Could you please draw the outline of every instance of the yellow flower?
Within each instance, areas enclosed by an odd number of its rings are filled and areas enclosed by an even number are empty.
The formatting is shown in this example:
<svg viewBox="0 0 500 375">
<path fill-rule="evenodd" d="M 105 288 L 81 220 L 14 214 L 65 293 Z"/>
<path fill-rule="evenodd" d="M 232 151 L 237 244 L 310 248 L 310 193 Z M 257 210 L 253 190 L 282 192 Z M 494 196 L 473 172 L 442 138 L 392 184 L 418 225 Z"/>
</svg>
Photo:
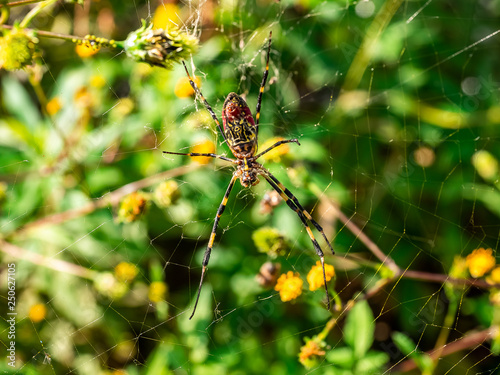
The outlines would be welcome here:
<svg viewBox="0 0 500 375">
<path fill-rule="evenodd" d="M 115 268 L 115 275 L 118 281 L 126 282 L 130 282 L 131 281 L 136 277 L 138 273 L 138 269 L 134 264 L 126 262 L 120 262 Z"/>
<path fill-rule="evenodd" d="M 134 192 L 125 197 L 121 203 L 120 208 L 118 212 L 118 221 L 123 222 L 131 222 L 137 220 L 144 211 L 145 210 L 147 201 L 145 196 L 139 192 Z"/>
<path fill-rule="evenodd" d="M 492 253 L 492 249 L 479 248 L 475 250 L 470 254 L 466 258 L 469 271 L 472 277 L 476 278 L 481 277 L 495 266 L 495 259 Z"/>
<path fill-rule="evenodd" d="M 75 48 L 76 53 L 82 58 L 87 58 L 92 56 L 99 52 L 100 47 L 98 46 L 93 45 L 89 43 L 84 43 L 80 44 L 77 44 Z"/>
<path fill-rule="evenodd" d="M 47 113 L 52 116 L 56 114 L 62 107 L 61 100 L 57 97 L 55 97 L 48 102 L 46 106 Z"/>
<path fill-rule="evenodd" d="M 261 159 L 276 162 L 280 162 L 283 155 L 285 155 L 289 152 L 290 148 L 288 144 L 282 144 L 262 156 Z M 260 152 L 264 151 L 279 141 L 284 140 L 284 138 L 280 137 L 273 137 L 262 144 L 259 148 Z"/>
<path fill-rule="evenodd" d="M 323 357 L 326 353 L 318 343 L 313 339 L 307 341 L 305 345 L 301 347 L 301 350 L 299 354 L 299 360 L 303 366 L 308 369 L 314 367 L 317 363 L 317 357 Z"/>
<path fill-rule="evenodd" d="M 187 98 L 191 96 L 195 93 L 189 81 L 189 77 L 184 76 L 180 78 L 179 78 L 175 86 L 174 91 L 175 95 L 179 98 Z M 193 80 L 200 89 L 201 83 L 201 81 L 199 77 L 195 76 L 194 75 Z"/>
<path fill-rule="evenodd" d="M 97 88 L 103 88 L 106 83 L 106 79 L 101 75 L 93 75 L 90 79 L 90 86 Z"/>
<path fill-rule="evenodd" d="M 168 207 L 177 201 L 180 196 L 179 186 L 176 181 L 172 180 L 168 180 L 163 182 L 157 186 L 154 192 L 155 199 L 157 204 L 162 207 Z"/>
<path fill-rule="evenodd" d="M 472 164 L 482 178 L 488 181 L 493 181 L 498 178 L 499 170 L 499 164 L 496 158 L 489 152 L 484 150 L 480 150 L 475 153 L 472 157 Z"/>
<path fill-rule="evenodd" d="M 309 289 L 312 291 L 316 290 L 319 288 L 324 286 L 324 282 L 322 266 L 320 260 L 315 263 L 317 264 L 312 267 L 307 276 L 307 280 L 309 284 Z M 334 267 L 331 265 L 325 264 L 325 274 L 327 282 L 331 280 L 335 275 Z"/>
<path fill-rule="evenodd" d="M 156 282 L 152 282 L 149 287 L 148 297 L 151 302 L 157 303 L 163 301 L 167 292 L 167 286 L 164 282 L 158 281 Z"/>
<path fill-rule="evenodd" d="M 86 86 L 82 86 L 75 91 L 74 96 L 73 98 L 76 105 L 81 108 L 88 109 L 90 108 L 94 105 L 95 99 L 94 95 L 92 94 Z"/>
<path fill-rule="evenodd" d="M 500 291 L 496 289 L 493 289 L 490 294 L 489 299 L 492 305 L 496 307 L 500 307 Z"/>
<path fill-rule="evenodd" d="M 285 302 L 295 299 L 301 295 L 302 291 L 303 281 L 300 277 L 299 273 L 295 273 L 291 271 L 288 271 L 287 274 L 283 274 L 280 276 L 274 289 L 279 292 L 281 300 Z"/>
<path fill-rule="evenodd" d="M 41 321 L 45 319 L 47 311 L 46 308 L 45 304 L 39 303 L 30 307 L 29 313 L 28 315 L 32 322 L 36 323 Z"/>
<path fill-rule="evenodd" d="M 171 3 L 161 3 L 156 9 L 153 18 L 153 25 L 154 29 L 165 29 L 169 27 L 178 25 L 183 23 L 179 17 L 180 11 L 179 7 L 175 4 Z"/>
<path fill-rule="evenodd" d="M 215 146 L 213 142 L 209 140 L 206 140 L 200 143 L 199 143 L 192 147 L 190 151 L 193 153 L 214 153 L 215 151 Z M 207 164 L 214 158 L 208 157 L 193 157 L 192 160 L 200 164 Z"/>
<path fill-rule="evenodd" d="M 487 277 L 486 281 L 491 284 L 500 284 L 500 266 L 498 266 L 492 270 L 489 277 Z"/>
</svg>

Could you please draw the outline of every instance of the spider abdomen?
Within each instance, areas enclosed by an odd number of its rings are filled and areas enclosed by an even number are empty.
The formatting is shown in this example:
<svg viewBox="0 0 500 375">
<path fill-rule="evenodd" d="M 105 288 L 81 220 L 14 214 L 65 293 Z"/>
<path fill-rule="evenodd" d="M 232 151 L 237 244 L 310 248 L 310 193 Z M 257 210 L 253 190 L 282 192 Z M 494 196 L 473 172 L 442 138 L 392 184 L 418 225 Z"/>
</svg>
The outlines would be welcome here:
<svg viewBox="0 0 500 375">
<path fill-rule="evenodd" d="M 227 97 L 223 106 L 222 117 L 225 137 L 229 146 L 236 158 L 241 158 L 254 156 L 257 148 L 257 134 L 254 120 L 250 110 L 244 99 L 240 96 L 234 93 L 230 93 Z"/>
</svg>

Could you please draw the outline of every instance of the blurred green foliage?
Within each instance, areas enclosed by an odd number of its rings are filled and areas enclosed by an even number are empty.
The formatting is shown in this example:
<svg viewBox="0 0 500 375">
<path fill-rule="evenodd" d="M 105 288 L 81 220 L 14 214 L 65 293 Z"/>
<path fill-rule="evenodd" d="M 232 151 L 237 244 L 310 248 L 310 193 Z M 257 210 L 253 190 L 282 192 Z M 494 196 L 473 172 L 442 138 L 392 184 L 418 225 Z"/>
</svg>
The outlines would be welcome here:
<svg viewBox="0 0 500 375">
<path fill-rule="evenodd" d="M 214 218 L 233 170 L 222 161 L 192 162 L 186 157 L 162 154 L 162 150 L 187 153 L 192 146 L 214 143 L 217 153 L 231 156 L 206 109 L 189 92 L 182 64 L 170 70 L 138 63 L 111 47 L 86 58 L 78 56 L 73 43 L 39 36 L 35 64 L 17 72 L 0 71 L 0 242 L 2 264 L 16 263 L 16 340 L 17 370 L 1 363 L 4 372 L 30 374 L 263 374 L 309 373 L 298 359 L 307 337 L 318 344 L 309 366 L 325 374 L 379 374 L 412 357 L 422 373 L 498 373 L 498 358 L 491 354 L 488 341 L 476 351 L 471 347 L 446 355 L 436 365 L 422 352 L 432 350 L 445 330 L 449 342 L 500 323 L 499 309 L 487 290 L 460 288 L 444 292 L 443 283 L 397 278 L 363 302 L 341 312 L 326 312 L 323 290 L 305 290 L 295 302 L 282 303 L 274 290 L 264 290 L 254 278 L 270 256 L 258 250 L 253 240 L 259 229 L 270 227 L 282 244 L 274 261 L 281 263 L 281 272 L 296 271 L 304 277 L 318 259 L 296 213 L 283 203 L 263 215 L 261 199 L 270 188 L 264 181 L 250 190 L 235 186 L 220 225 L 197 312 L 192 320 L 188 319 L 198 285 L 201 264 Z M 244 94 L 253 112 L 265 64 L 265 46 L 269 31 L 273 31 L 269 80 L 264 94 L 259 135 L 260 144 L 273 137 L 298 138 L 302 146 L 290 144 L 287 155 L 265 164 L 315 217 L 331 240 L 337 255 L 332 257 L 321 240 L 327 263 L 336 265 L 335 305 L 356 299 L 393 276 L 339 219 L 331 205 L 336 206 L 403 270 L 419 270 L 447 276 L 456 256 L 464 257 L 478 247 L 497 248 L 500 237 L 499 126 L 499 16 L 499 2 L 469 1 L 440 2 L 404 1 L 380 35 L 367 35 L 385 1 L 231 1 L 160 4 L 155 1 L 111 1 L 85 1 L 85 6 L 61 2 L 32 19 L 31 28 L 67 34 L 82 32 L 122 41 L 156 11 L 157 21 L 169 16 L 200 38 L 199 52 L 186 62 L 191 73 L 199 78 L 202 92 L 218 115 L 229 91 Z M 367 37 L 375 37 L 356 87 L 343 91 L 347 74 Z M 8 24 L 23 18 L 35 5 L 11 8 Z M 8 348 L 6 308 L 0 321 L 1 341 Z M 2 308 L 7 306 L 6 272 L 2 273 Z M 449 327 L 444 319 L 457 303 L 457 317 Z M 333 316 L 338 324 L 328 328 Z"/>
</svg>

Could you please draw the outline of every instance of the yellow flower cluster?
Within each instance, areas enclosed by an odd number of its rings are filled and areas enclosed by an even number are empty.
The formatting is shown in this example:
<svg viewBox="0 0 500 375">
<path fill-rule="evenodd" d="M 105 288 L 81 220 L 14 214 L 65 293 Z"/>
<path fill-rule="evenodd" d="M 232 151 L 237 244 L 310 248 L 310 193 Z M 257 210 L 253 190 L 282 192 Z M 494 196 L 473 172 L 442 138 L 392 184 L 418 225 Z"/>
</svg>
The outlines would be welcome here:
<svg viewBox="0 0 500 375">
<path fill-rule="evenodd" d="M 309 285 L 309 289 L 312 291 L 316 290 L 324 286 L 324 282 L 322 266 L 320 261 L 317 261 L 315 266 L 312 267 L 307 276 L 307 280 Z M 331 265 L 325 264 L 325 274 L 327 282 L 331 280 L 335 275 L 334 267 Z"/>
<path fill-rule="evenodd" d="M 118 281 L 125 282 L 130 282 L 136 277 L 138 273 L 138 269 L 134 264 L 126 262 L 120 262 L 115 268 L 115 275 Z"/>
<path fill-rule="evenodd" d="M 174 90 L 174 94 L 179 98 L 187 98 L 193 95 L 194 95 L 195 92 L 191 85 L 188 77 L 186 76 L 182 76 L 184 77 L 179 78 L 175 86 Z M 201 85 L 201 81 L 199 77 L 195 76 L 194 75 L 193 80 L 199 88 Z"/>
<path fill-rule="evenodd" d="M 150 284 L 149 288 L 148 297 L 150 301 L 156 303 L 160 302 L 164 300 L 168 289 L 166 284 L 163 282 L 159 281 L 155 281 Z"/>
<path fill-rule="evenodd" d="M 488 282 L 492 284 L 500 284 L 500 266 L 498 266 L 492 270 L 489 277 L 487 279 Z"/>
<path fill-rule="evenodd" d="M 285 302 L 295 299 L 302 294 L 303 281 L 298 272 L 289 271 L 285 274 L 282 274 L 278 279 L 274 289 L 279 292 L 281 300 Z M 310 270 L 307 276 L 310 291 L 318 290 L 317 289 L 324 286 L 324 282 L 322 266 L 320 261 L 317 262 Z M 335 271 L 333 266 L 325 263 L 325 276 L 328 283 L 335 275 Z"/>
<path fill-rule="evenodd" d="M 39 303 L 37 303 L 30 307 L 28 317 L 29 315 L 30 320 L 35 323 L 39 322 L 45 319 L 47 311 L 45 304 Z"/>
<path fill-rule="evenodd" d="M 475 250 L 467 256 L 466 261 L 470 273 L 472 277 L 476 278 L 481 277 L 492 269 L 495 265 L 495 258 L 492 254 L 492 249 L 479 248 Z"/>
<path fill-rule="evenodd" d="M 213 142 L 209 140 L 206 140 L 202 142 L 197 144 L 192 147 L 191 146 L 190 152 L 195 153 L 214 153 L 215 151 L 215 146 Z M 200 164 L 207 164 L 214 158 L 208 157 L 193 157 L 192 160 Z"/>
<path fill-rule="evenodd" d="M 159 206 L 164 207 L 168 207 L 177 201 L 180 196 L 179 186 L 176 181 L 172 180 L 168 180 L 161 183 L 157 186 L 154 192 L 155 201 Z"/>
<path fill-rule="evenodd" d="M 61 100 L 57 97 L 55 97 L 49 101 L 46 105 L 46 110 L 48 114 L 52 116 L 58 113 L 62 107 L 62 105 Z"/>
<path fill-rule="evenodd" d="M 261 159 L 276 162 L 281 162 L 281 157 L 289 153 L 290 148 L 288 144 L 283 144 L 278 146 L 262 156 Z M 273 137 L 263 143 L 259 148 L 260 151 L 264 151 L 279 141 L 284 140 L 284 138 L 280 137 Z"/>
<path fill-rule="evenodd" d="M 128 223 L 137 220 L 144 211 L 145 210 L 147 201 L 145 195 L 139 192 L 134 192 L 125 197 L 121 203 L 120 208 L 118 212 L 118 221 Z"/>
<path fill-rule="evenodd" d="M 274 289 L 279 292 L 281 300 L 285 302 L 295 299 L 301 295 L 302 291 L 303 281 L 300 277 L 299 273 L 295 273 L 289 270 L 287 273 L 280 276 Z"/>
<path fill-rule="evenodd" d="M 306 340 L 306 344 L 302 346 L 299 355 L 299 360 L 303 366 L 308 369 L 314 367 L 317 363 L 318 357 L 322 357 L 327 353 L 323 350 L 324 342 L 321 346 L 315 339 L 311 339 L 307 341 Z"/>
</svg>

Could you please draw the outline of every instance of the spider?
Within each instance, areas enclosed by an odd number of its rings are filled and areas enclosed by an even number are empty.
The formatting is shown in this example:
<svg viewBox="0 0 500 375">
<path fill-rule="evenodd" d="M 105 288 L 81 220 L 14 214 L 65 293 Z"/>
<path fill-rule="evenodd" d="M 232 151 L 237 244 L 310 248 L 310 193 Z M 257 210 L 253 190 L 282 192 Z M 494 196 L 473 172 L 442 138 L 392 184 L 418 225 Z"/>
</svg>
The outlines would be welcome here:
<svg viewBox="0 0 500 375">
<path fill-rule="evenodd" d="M 269 71 L 269 63 L 272 35 L 270 31 L 267 51 L 266 66 L 261 84 L 257 102 L 255 121 L 245 100 L 240 96 L 233 92 L 228 95 L 224 101 L 222 113 L 223 129 L 213 110 L 190 75 L 185 62 L 182 62 L 189 80 L 190 84 L 212 117 L 224 139 L 236 159 L 232 159 L 224 156 L 211 153 L 183 153 L 162 151 L 166 154 L 181 155 L 195 157 L 200 156 L 216 158 L 235 164 L 237 168 L 233 173 L 225 194 L 217 212 L 212 230 L 202 264 L 202 271 L 195 304 L 190 319 L 194 316 L 197 306 L 220 218 L 225 209 L 230 193 L 238 178 L 243 187 L 249 187 L 259 183 L 258 176 L 263 176 L 267 181 L 280 195 L 290 208 L 296 212 L 305 227 L 317 254 L 320 258 L 323 269 L 324 286 L 327 298 L 327 308 L 330 309 L 330 299 L 327 286 L 324 265 L 324 255 L 307 222 L 308 219 L 321 234 L 334 255 L 334 251 L 322 228 L 302 206 L 297 199 L 279 180 L 255 160 L 275 148 L 286 143 L 295 143 L 300 146 L 298 139 L 280 140 L 267 149 L 257 154 L 258 142 L 258 129 L 262 98 Z"/>
</svg>

